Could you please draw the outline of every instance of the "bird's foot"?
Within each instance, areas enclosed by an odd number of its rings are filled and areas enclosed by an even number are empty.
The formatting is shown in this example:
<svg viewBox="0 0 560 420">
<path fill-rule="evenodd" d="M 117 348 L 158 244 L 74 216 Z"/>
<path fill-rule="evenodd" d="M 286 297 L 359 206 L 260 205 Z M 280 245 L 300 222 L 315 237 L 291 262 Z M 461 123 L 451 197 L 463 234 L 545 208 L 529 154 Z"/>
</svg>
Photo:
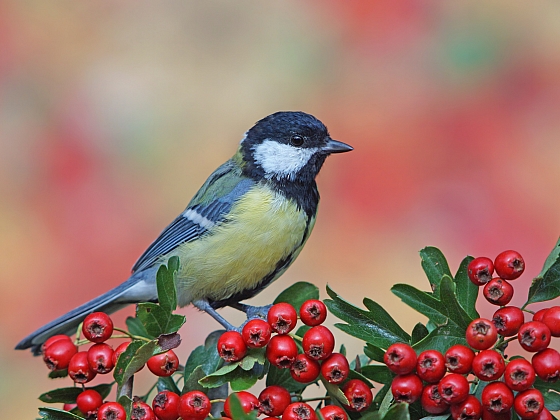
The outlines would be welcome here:
<svg viewBox="0 0 560 420">
<path fill-rule="evenodd" d="M 235 327 L 219 314 L 217 312 L 207 301 L 203 300 L 198 300 L 191 303 L 196 307 L 196 308 L 203 311 L 207 313 L 211 316 L 219 323 L 228 331 L 234 331 L 241 332 L 241 327 Z"/>
<path fill-rule="evenodd" d="M 266 320 L 269 310 L 272 306 L 271 304 L 263 306 L 253 306 L 245 304 L 238 303 L 230 306 L 241 311 L 245 312 L 247 317 L 247 321 L 254 319 L 262 319 Z"/>
</svg>

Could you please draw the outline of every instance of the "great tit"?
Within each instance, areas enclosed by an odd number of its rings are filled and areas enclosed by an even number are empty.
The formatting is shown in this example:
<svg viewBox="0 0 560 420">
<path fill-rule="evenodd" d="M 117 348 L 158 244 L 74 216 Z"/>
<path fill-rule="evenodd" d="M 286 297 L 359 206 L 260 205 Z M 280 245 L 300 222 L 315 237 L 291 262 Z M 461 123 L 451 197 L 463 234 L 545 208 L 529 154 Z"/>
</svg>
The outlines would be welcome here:
<svg viewBox="0 0 560 420">
<path fill-rule="evenodd" d="M 184 210 L 145 251 L 133 267 L 131 276 L 124 283 L 58 318 L 32 333 L 17 344 L 16 349 L 32 348 L 36 352 L 47 338 L 56 334 L 71 334 L 89 313 L 100 311 L 111 313 L 127 305 L 140 302 L 157 301 L 156 274 L 158 267 L 172 256 L 179 256 L 180 266 L 175 280 L 179 306 L 191 304 L 211 315 L 229 330 L 234 327 L 215 311 L 225 305 L 248 311 L 251 307 L 239 303 L 257 294 L 285 272 L 301 251 L 315 224 L 319 195 L 315 179 L 328 155 L 354 150 L 351 146 L 331 138 L 324 124 L 312 115 L 301 112 L 277 112 L 262 119 L 246 132 L 235 155 L 212 173 Z"/>
</svg>

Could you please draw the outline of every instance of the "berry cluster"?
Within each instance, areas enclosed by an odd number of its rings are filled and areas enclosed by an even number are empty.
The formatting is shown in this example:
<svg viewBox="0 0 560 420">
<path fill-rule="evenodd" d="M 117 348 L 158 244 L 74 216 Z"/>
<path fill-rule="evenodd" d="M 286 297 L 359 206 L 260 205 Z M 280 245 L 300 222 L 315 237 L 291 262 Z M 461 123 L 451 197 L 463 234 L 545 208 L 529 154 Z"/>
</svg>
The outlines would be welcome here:
<svg viewBox="0 0 560 420">
<path fill-rule="evenodd" d="M 56 335 L 46 340 L 42 347 L 43 359 L 48 368 L 54 371 L 62 371 L 67 370 L 69 377 L 77 384 L 83 385 L 89 382 L 99 374 L 103 375 L 110 373 L 117 364 L 119 357 L 128 347 L 130 341 L 123 342 L 114 349 L 106 341 L 113 336 L 114 328 L 112 320 L 106 313 L 96 312 L 87 316 L 82 325 L 82 333 L 87 342 L 94 343 L 86 350 L 79 351 L 78 345 L 83 346 L 85 342 L 74 343 L 68 335 Z M 85 388 L 76 398 L 76 407 L 86 418 L 95 418 L 99 420 L 115 420 L 126 419 L 126 413 L 124 407 L 116 402 L 104 402 L 101 394 L 95 390 Z M 155 375 L 159 377 L 166 377 L 171 375 L 179 368 L 179 359 L 172 349 L 153 356 L 146 362 L 148 369 Z M 137 400 L 133 401 L 131 420 L 166 420 L 171 419 L 161 407 L 162 401 L 167 399 L 158 395 L 153 402 L 153 409 L 143 401 Z M 73 405 L 66 405 L 65 409 L 74 409 Z M 164 411 L 164 415 L 160 416 L 156 413 Z M 187 397 L 182 396 L 181 401 Z M 199 419 L 206 417 L 207 413 Z"/>
<path fill-rule="evenodd" d="M 373 396 L 369 386 L 360 379 L 347 380 L 350 370 L 349 362 L 343 354 L 334 352 L 335 341 L 332 332 L 322 324 L 327 316 L 326 306 L 319 300 L 312 299 L 303 303 L 299 312 L 299 317 L 304 324 L 310 327 L 301 338 L 289 333 L 296 327 L 298 316 L 296 309 L 288 303 L 279 303 L 272 306 L 267 314 L 267 321 L 254 319 L 246 323 L 241 332 L 229 331 L 222 334 L 217 343 L 218 354 L 227 362 L 237 362 L 243 359 L 250 348 L 265 348 L 267 360 L 274 366 L 281 369 L 289 369 L 292 378 L 301 383 L 311 383 L 319 378 L 334 385 L 340 386 L 349 403 L 346 408 L 352 411 L 363 411 L 371 405 Z M 262 414 L 272 417 L 281 415 L 285 420 L 306 419 L 317 419 L 313 408 L 305 402 L 291 402 L 290 393 L 283 387 L 274 385 L 268 387 L 257 397 L 246 391 L 236 393 L 246 412 L 257 410 Z M 320 409 L 321 414 L 325 420 L 346 420 L 347 416 L 344 410 L 334 405 L 329 405 Z M 229 406 L 230 396 L 226 400 L 224 409 L 226 416 L 231 417 Z M 301 340 L 300 353 L 296 340 Z"/>
<path fill-rule="evenodd" d="M 521 419 L 551 419 L 551 413 L 545 408 L 542 392 L 532 387 L 537 377 L 550 382 L 557 380 L 560 373 L 560 352 L 548 347 L 552 336 L 560 336 L 560 307 L 556 306 L 537 312 L 531 322 L 524 322 L 524 313 L 519 307 L 507 306 L 513 295 L 513 288 L 509 281 L 516 279 L 523 273 L 525 265 L 522 256 L 515 251 L 505 251 L 498 255 L 494 261 L 485 257 L 476 258 L 467 265 L 468 277 L 475 285 L 484 287 L 483 294 L 488 302 L 502 307 L 494 313 L 492 320 L 481 318 L 473 320 L 466 329 L 465 338 L 468 346 L 457 344 L 452 346 L 443 354 L 436 350 L 425 350 L 418 355 L 409 344 L 399 343 L 391 345 L 384 354 L 384 362 L 391 371 L 398 375 L 392 380 L 391 389 L 395 401 L 411 403 L 420 400 L 423 409 L 430 414 L 450 413 L 453 419 L 489 419 L 510 418 L 512 408 Z M 534 352 L 531 362 L 519 356 L 506 362 L 503 352 L 508 342 L 516 338 L 525 351 Z M 476 383 L 483 388 L 479 399 L 473 394 L 470 382 Z M 494 271 L 499 277 L 493 278 Z"/>
</svg>

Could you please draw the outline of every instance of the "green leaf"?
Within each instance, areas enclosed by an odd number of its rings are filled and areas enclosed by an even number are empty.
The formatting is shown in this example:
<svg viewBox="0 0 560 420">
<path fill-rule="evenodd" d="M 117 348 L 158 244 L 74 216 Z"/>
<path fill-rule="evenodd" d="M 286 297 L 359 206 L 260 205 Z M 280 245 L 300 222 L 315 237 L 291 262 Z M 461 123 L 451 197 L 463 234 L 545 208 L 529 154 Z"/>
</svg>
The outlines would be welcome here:
<svg viewBox="0 0 560 420">
<path fill-rule="evenodd" d="M 395 342 L 408 342 L 410 338 L 406 333 L 402 335 L 403 329 L 399 328 L 392 330 L 384 325 L 379 324 L 372 313 L 359 308 L 351 304 L 343 299 L 327 286 L 327 292 L 332 299 L 328 299 L 323 302 L 335 316 L 349 324 L 335 324 L 336 327 L 349 334 L 381 348 L 386 348 Z"/>
<path fill-rule="evenodd" d="M 39 414 L 42 420 L 83 420 L 84 418 L 80 416 L 76 415 L 64 410 L 44 407 L 40 407 L 39 410 Z"/>
<path fill-rule="evenodd" d="M 429 332 L 425 325 L 419 322 L 414 327 L 412 333 L 411 339 L 411 343 L 414 344 L 420 341 L 426 337 L 429 333 Z"/>
<path fill-rule="evenodd" d="M 432 295 L 407 284 L 395 284 L 391 289 L 392 292 L 402 300 L 406 304 L 427 317 L 431 321 L 438 325 L 446 324 L 447 320 L 446 311 L 441 302 Z"/>
<path fill-rule="evenodd" d="M 540 273 L 536 276 L 539 277 L 543 277 L 546 272 L 557 262 L 560 256 L 560 238 L 559 238 L 551 252 L 546 259 L 542 269 Z"/>
<path fill-rule="evenodd" d="M 126 395 L 123 395 L 118 398 L 118 403 L 121 404 L 124 409 L 126 413 L 126 418 L 130 420 L 131 415 L 132 407 L 133 402 L 131 398 Z"/>
<path fill-rule="evenodd" d="M 148 302 L 144 303 L 138 303 L 137 308 L 136 315 L 140 320 L 148 333 L 156 337 L 162 334 L 167 334 L 177 332 L 181 326 L 185 323 L 186 318 L 182 315 L 173 314 L 157 304 Z"/>
<path fill-rule="evenodd" d="M 479 287 L 469 280 L 467 266 L 474 259 L 472 256 L 468 256 L 463 259 L 455 276 L 454 279 L 456 286 L 456 293 L 458 302 L 472 320 L 480 317 L 480 316 L 476 309 L 476 303 L 478 296 Z"/>
<path fill-rule="evenodd" d="M 205 387 L 200 384 L 199 381 L 206 376 L 206 375 L 201 366 L 197 366 L 188 376 L 185 376 L 184 384 L 183 389 L 183 394 L 187 392 L 196 390 L 199 391 L 204 391 Z"/>
<path fill-rule="evenodd" d="M 266 358 L 265 353 L 265 349 L 263 348 L 258 349 L 258 348 L 249 349 L 249 350 L 245 357 L 239 362 L 239 366 L 244 370 L 248 371 L 252 369 L 256 363 L 261 364 L 259 365 L 264 365 Z"/>
<path fill-rule="evenodd" d="M 253 373 L 255 372 L 249 371 L 240 371 L 242 372 L 229 381 L 233 392 L 243 391 L 248 389 L 255 385 L 259 377 Z"/>
<path fill-rule="evenodd" d="M 266 377 L 266 386 L 275 385 L 282 386 L 290 392 L 298 393 L 305 389 L 306 385 L 298 382 L 293 379 L 290 373 L 290 369 L 281 369 L 274 366 L 270 365 L 269 371 Z"/>
<path fill-rule="evenodd" d="M 390 384 L 395 376 L 385 365 L 369 365 L 363 366 L 361 372 L 364 376 L 373 381 L 380 384 Z"/>
<path fill-rule="evenodd" d="M 315 299 L 319 299 L 319 291 L 316 285 L 306 282 L 297 282 L 283 291 L 278 296 L 274 301 L 274 304 L 283 302 L 291 304 L 295 308 L 298 313 L 301 306 L 306 300 Z"/>
<path fill-rule="evenodd" d="M 349 402 L 347 398 L 340 388 L 336 385 L 332 384 L 325 380 L 321 377 L 321 382 L 327 391 L 327 392 L 330 397 L 335 399 L 342 404 L 348 406 Z"/>
<path fill-rule="evenodd" d="M 409 410 L 408 408 L 408 404 L 404 403 L 397 403 L 392 406 L 382 418 L 382 420 L 410 420 Z"/>
<path fill-rule="evenodd" d="M 180 390 L 175 382 L 172 377 L 159 377 L 157 383 L 157 388 L 158 392 L 166 391 L 170 391 L 175 393 L 179 395 L 181 395 L 181 390 Z"/>
<path fill-rule="evenodd" d="M 452 323 L 438 327 L 422 340 L 412 346 L 418 353 L 430 349 L 439 350 L 443 355 L 450 346 L 457 344 L 467 345 L 465 337 L 465 330 Z"/>
<path fill-rule="evenodd" d="M 77 396 L 84 391 L 81 387 L 68 387 L 66 388 L 61 388 L 50 391 L 42 394 L 38 397 L 42 402 L 49 403 L 75 403 Z M 109 394 L 112 388 L 112 384 L 101 384 L 97 386 L 85 388 L 86 389 L 93 389 L 101 394 L 102 398 L 106 398 Z"/>
<path fill-rule="evenodd" d="M 243 409 L 240 401 L 235 393 L 230 395 L 230 410 L 232 414 L 233 419 L 238 420 L 256 420 L 257 414 L 258 414 L 256 410 L 249 413 L 245 413 Z"/>
<path fill-rule="evenodd" d="M 367 357 L 374 361 L 380 362 L 383 363 L 384 361 L 384 357 L 385 351 L 375 346 L 370 343 L 366 343 L 366 345 L 364 348 L 364 352 Z"/>
<path fill-rule="evenodd" d="M 364 306 L 368 309 L 377 323 L 392 331 L 399 336 L 408 341 L 410 340 L 410 335 L 405 331 L 402 328 L 391 316 L 383 307 L 374 301 L 368 298 L 364 298 L 363 301 Z"/>
<path fill-rule="evenodd" d="M 129 333 L 135 336 L 146 337 L 144 338 L 153 339 L 157 337 L 149 334 L 142 323 L 139 319 L 135 317 L 130 316 L 126 318 L 126 323 Z"/>
<path fill-rule="evenodd" d="M 560 259 L 555 261 L 543 275 L 534 279 L 529 290 L 528 299 L 524 306 L 533 303 L 546 301 L 554 299 L 560 296 Z"/>
<path fill-rule="evenodd" d="M 156 280 L 158 299 L 159 304 L 161 308 L 170 313 L 174 311 L 177 306 L 177 300 L 175 284 L 175 275 L 178 269 L 179 263 L 178 257 L 174 256 L 169 259 L 168 266 L 162 264 L 159 268 L 156 276 Z"/>
<path fill-rule="evenodd" d="M 390 386 L 386 385 L 386 386 L 382 388 L 382 389 L 375 398 L 377 401 L 379 397 L 380 399 L 380 393 L 384 392 L 383 397 L 383 398 L 380 403 L 379 410 L 379 414 L 382 419 L 388 412 L 391 406 L 393 400 L 393 396 L 391 392 L 387 392 L 390 388 Z"/>
<path fill-rule="evenodd" d="M 443 276 L 445 275 L 452 277 L 447 261 L 442 252 L 438 248 L 432 247 L 426 247 L 419 252 L 422 260 L 421 264 L 427 276 L 435 295 L 439 297 L 439 285 Z"/>
<path fill-rule="evenodd" d="M 117 393 L 118 396 L 120 394 L 120 387 L 144 365 L 152 355 L 156 354 L 161 351 L 155 340 L 153 341 L 146 342 L 139 340 L 134 340 L 129 345 L 125 351 L 120 356 L 114 371 L 113 375 L 119 386 Z"/>
<path fill-rule="evenodd" d="M 440 300 L 446 310 L 445 313 L 449 320 L 453 322 L 465 330 L 473 319 L 466 313 L 459 303 L 457 298 L 456 287 L 451 277 L 444 275 L 440 284 L 441 292 L 441 296 Z"/>
<path fill-rule="evenodd" d="M 49 372 L 48 377 L 51 379 L 63 378 L 68 376 L 68 370 L 66 369 L 62 369 L 60 370 L 56 370 Z"/>
<path fill-rule="evenodd" d="M 544 398 L 545 407 L 550 411 L 556 411 L 560 410 L 560 394 L 554 391 L 546 391 L 542 393 Z"/>
</svg>

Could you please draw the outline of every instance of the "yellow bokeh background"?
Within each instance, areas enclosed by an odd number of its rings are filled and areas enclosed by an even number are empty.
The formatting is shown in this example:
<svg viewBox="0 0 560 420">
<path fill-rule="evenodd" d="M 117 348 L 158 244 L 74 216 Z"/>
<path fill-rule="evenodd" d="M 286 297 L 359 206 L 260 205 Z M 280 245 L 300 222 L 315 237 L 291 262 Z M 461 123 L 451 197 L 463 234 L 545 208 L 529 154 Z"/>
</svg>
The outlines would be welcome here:
<svg viewBox="0 0 560 420">
<path fill-rule="evenodd" d="M 443 249 L 453 272 L 466 254 L 494 256 L 506 249 L 517 249 L 525 258 L 528 270 L 515 284 L 514 304 L 523 304 L 532 277 L 537 274 L 560 233 L 560 7 L 557 2 L 372 0 L 245 1 L 69 1 L 5 0 L 0 2 L 0 281 L 2 297 L 0 308 L 0 395 L 3 418 L 36 418 L 39 394 L 55 387 L 71 386 L 69 380 L 50 381 L 40 359 L 12 349 L 21 338 L 44 323 L 125 280 L 140 253 L 182 209 L 210 173 L 233 154 L 244 132 L 257 120 L 277 110 L 302 110 L 318 116 L 328 127 L 333 137 L 356 147 L 354 152 L 329 158 L 318 179 L 322 200 L 315 230 L 300 257 L 282 278 L 252 301 L 266 305 L 286 286 L 302 279 L 317 284 L 325 298 L 325 284 L 358 305 L 365 295 L 380 303 L 409 331 L 421 318 L 389 292 L 393 283 L 408 283 L 427 289 L 417 251 L 430 244 Z M 188 307 L 180 311 L 188 316 L 179 353 L 182 362 L 217 324 L 209 317 Z M 350 357 L 361 351 L 359 343 L 337 331 L 337 341 L 347 343 Z M 481 300 L 480 313 L 490 317 L 495 309 Z M 115 316 L 121 326 L 132 307 Z M 241 321 L 237 313 L 224 309 L 225 316 Z"/>
</svg>

